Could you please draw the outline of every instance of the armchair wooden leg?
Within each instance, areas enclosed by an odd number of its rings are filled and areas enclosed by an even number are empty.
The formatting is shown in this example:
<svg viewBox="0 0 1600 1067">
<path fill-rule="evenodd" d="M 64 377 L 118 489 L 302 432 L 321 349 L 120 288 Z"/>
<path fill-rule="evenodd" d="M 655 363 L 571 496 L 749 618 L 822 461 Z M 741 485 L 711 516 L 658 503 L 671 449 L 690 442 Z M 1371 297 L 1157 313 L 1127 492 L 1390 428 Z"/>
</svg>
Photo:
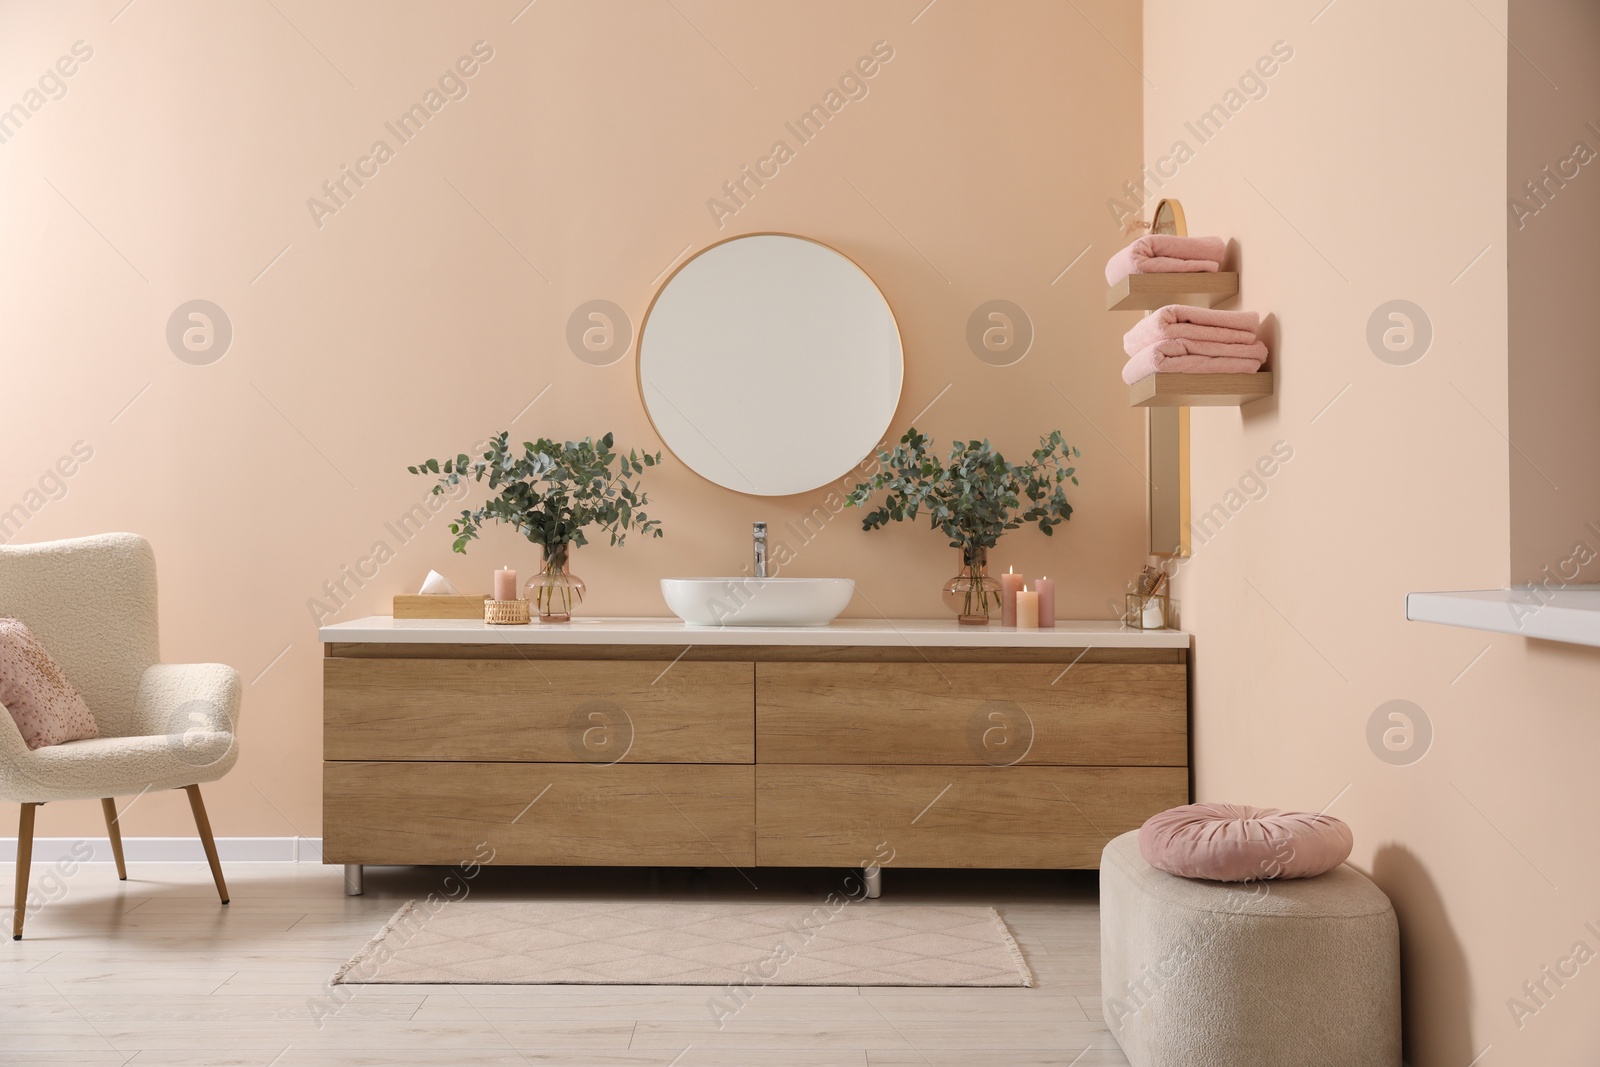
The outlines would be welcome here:
<svg viewBox="0 0 1600 1067">
<path fill-rule="evenodd" d="M 127 874 L 117 809 L 113 798 L 102 798 L 102 806 L 111 847 L 117 870 L 119 880 L 127 880 Z"/>
<path fill-rule="evenodd" d="M 13 939 L 21 941 L 27 907 L 28 886 L 30 874 L 36 809 L 41 805 L 36 803 L 21 803 L 17 844 L 13 924 Z"/>
<path fill-rule="evenodd" d="M 220 898 L 223 905 L 229 904 L 229 894 L 220 864 L 212 832 L 198 785 L 190 785 L 186 789 L 201 841 L 209 863 Z"/>
</svg>

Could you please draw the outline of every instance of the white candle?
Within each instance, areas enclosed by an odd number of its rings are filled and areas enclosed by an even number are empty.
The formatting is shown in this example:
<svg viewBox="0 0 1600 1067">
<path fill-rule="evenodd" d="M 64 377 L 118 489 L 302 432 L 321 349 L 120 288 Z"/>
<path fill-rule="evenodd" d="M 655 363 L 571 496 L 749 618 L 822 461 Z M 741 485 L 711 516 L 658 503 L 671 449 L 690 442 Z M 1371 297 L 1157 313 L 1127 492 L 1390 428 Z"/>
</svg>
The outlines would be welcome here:
<svg viewBox="0 0 1600 1067">
<path fill-rule="evenodd" d="M 1016 625 L 1018 629 L 1039 629 L 1039 593 L 1034 591 L 1020 590 L 1015 595 L 1015 607 Z"/>
</svg>

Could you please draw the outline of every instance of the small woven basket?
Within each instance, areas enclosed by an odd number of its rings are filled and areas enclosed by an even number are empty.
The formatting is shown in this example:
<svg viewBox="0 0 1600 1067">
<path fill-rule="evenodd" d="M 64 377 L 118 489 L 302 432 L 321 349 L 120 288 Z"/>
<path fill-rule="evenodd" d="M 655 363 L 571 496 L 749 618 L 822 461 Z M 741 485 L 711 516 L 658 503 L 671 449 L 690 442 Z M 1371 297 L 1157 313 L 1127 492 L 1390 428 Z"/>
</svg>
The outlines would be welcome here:
<svg viewBox="0 0 1600 1067">
<path fill-rule="evenodd" d="M 531 623 L 530 604 L 526 599 L 506 600 L 496 600 L 491 598 L 484 601 L 484 623 L 506 625 L 527 624 Z"/>
</svg>

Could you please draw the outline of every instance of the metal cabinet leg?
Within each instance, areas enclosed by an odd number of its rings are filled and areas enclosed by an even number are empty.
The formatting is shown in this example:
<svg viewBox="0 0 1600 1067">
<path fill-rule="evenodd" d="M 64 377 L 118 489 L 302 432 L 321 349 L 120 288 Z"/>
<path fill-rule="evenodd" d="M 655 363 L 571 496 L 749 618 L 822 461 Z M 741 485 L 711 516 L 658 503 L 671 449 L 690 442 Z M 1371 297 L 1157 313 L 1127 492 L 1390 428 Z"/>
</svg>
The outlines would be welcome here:
<svg viewBox="0 0 1600 1067">
<path fill-rule="evenodd" d="M 364 867 L 360 864 L 345 864 L 344 869 L 345 892 L 347 896 L 359 896 L 364 894 Z"/>
<path fill-rule="evenodd" d="M 880 897 L 882 892 L 882 869 L 875 866 L 863 869 L 863 877 L 867 899 L 876 899 Z"/>
</svg>

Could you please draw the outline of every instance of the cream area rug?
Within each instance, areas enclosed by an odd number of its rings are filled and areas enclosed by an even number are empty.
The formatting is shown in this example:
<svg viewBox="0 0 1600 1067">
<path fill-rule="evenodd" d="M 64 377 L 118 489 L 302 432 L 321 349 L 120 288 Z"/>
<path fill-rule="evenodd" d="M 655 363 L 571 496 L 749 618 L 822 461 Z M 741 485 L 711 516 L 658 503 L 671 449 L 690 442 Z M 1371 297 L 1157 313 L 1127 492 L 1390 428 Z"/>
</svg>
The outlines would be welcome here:
<svg viewBox="0 0 1600 1067">
<path fill-rule="evenodd" d="M 1032 986 L 1032 975 L 1005 923 L 993 908 L 851 903 L 839 906 L 613 902 L 441 902 L 435 911 L 412 900 L 334 977 L 335 984 L 532 984 L 880 986 Z"/>
</svg>

